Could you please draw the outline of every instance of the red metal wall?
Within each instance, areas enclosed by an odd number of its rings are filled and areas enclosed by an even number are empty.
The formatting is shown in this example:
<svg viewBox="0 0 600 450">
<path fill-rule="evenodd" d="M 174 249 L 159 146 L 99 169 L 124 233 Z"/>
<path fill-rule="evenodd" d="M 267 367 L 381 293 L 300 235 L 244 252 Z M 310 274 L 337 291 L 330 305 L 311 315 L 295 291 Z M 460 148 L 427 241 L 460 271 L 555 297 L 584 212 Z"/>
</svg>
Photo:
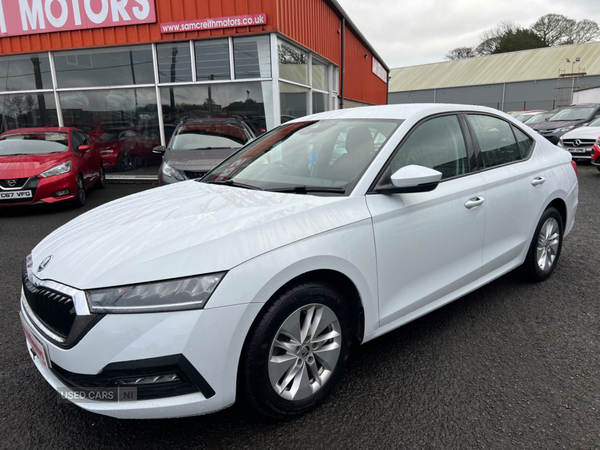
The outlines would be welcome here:
<svg viewBox="0 0 600 450">
<path fill-rule="evenodd" d="M 157 23 L 61 32 L 0 38 L 0 54 L 28 53 L 42 51 L 97 47 L 214 37 L 253 33 L 278 32 L 319 54 L 341 67 L 341 22 L 341 17 L 327 0 L 156 0 Z M 371 72 L 371 53 L 348 26 L 346 32 L 346 60 L 345 97 L 362 102 L 384 105 L 387 101 L 387 85 Z M 181 33 L 161 34 L 158 23 L 249 14 L 267 13 L 267 22 L 266 26 L 241 27 L 218 30 L 195 31 Z"/>
<path fill-rule="evenodd" d="M 282 34 L 330 60 L 341 68 L 341 36 L 342 18 L 326 0 L 278 0 L 277 21 L 278 31 Z M 387 84 L 372 73 L 372 53 L 359 39 L 351 28 L 347 26 L 345 36 L 345 97 L 350 99 L 373 104 L 387 104 Z"/>
</svg>

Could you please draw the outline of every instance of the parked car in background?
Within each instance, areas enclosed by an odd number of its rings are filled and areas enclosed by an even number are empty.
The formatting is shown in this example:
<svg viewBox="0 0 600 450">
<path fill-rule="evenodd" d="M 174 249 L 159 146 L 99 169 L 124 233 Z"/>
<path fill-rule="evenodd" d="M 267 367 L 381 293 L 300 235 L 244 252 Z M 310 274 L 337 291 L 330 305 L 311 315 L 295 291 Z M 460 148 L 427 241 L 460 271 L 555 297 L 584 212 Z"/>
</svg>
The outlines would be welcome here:
<svg viewBox="0 0 600 450">
<path fill-rule="evenodd" d="M 526 122 L 525 121 L 533 116 L 546 112 L 545 110 L 535 110 L 533 111 L 527 111 L 514 115 L 513 117 L 518 120 L 522 122 Z"/>
<path fill-rule="evenodd" d="M 592 148 L 591 157 L 591 164 L 594 165 L 600 172 L 600 139 L 597 139 L 595 143 Z"/>
<path fill-rule="evenodd" d="M 77 206 L 84 206 L 86 199 L 86 190 L 93 187 L 100 189 L 105 187 L 105 177 L 100 156 L 94 145 L 83 132 L 75 128 L 62 127 L 53 128 L 46 127 L 10 130 L 0 135 L 0 206 L 9 205 L 43 203 L 72 202 Z"/>
<path fill-rule="evenodd" d="M 524 123 L 535 130 L 539 125 L 548 121 L 552 117 L 558 113 L 562 108 L 558 108 L 553 110 L 533 115 L 524 120 Z"/>
<path fill-rule="evenodd" d="M 332 111 L 298 119 L 278 127 L 240 149 L 203 178 L 148 190 L 104 205 L 77 218 L 47 236 L 27 257 L 22 278 L 21 319 L 34 364 L 51 386 L 86 410 L 119 418 L 159 418 L 189 416 L 219 411 L 242 398 L 258 412 L 271 417 L 291 418 L 319 406 L 340 380 L 353 345 L 366 343 L 471 292 L 516 268 L 533 282 L 547 279 L 557 267 L 564 237 L 573 229 L 578 202 L 578 180 L 571 156 L 515 120 L 490 108 L 462 105 L 414 104 L 367 107 Z M 182 123 L 172 139 L 172 154 L 233 141 L 241 146 L 243 137 L 236 123 L 195 121 Z M 71 394 L 88 390 L 114 393 L 118 388 L 137 393 L 136 401 L 77 401 Z M 542 312 L 547 305 L 531 304 Z"/>
<path fill-rule="evenodd" d="M 251 129 L 239 118 L 206 118 L 204 119 L 185 119 L 177 126 L 167 147 L 158 146 L 153 149 L 155 153 L 162 156 L 163 160 L 158 173 L 159 183 L 163 185 L 201 177 L 214 167 L 255 137 Z"/>
<path fill-rule="evenodd" d="M 543 123 L 536 127 L 536 131 L 554 144 L 558 144 L 561 136 L 574 129 L 588 124 L 600 116 L 600 104 L 579 104 L 566 107 L 550 118 L 547 122 Z"/>
<path fill-rule="evenodd" d="M 580 160 L 590 160 L 591 158 L 592 148 L 600 136 L 600 117 L 587 125 L 575 129 L 564 134 L 559 141 L 558 146 L 564 148 L 572 154 L 573 159 Z"/>
</svg>

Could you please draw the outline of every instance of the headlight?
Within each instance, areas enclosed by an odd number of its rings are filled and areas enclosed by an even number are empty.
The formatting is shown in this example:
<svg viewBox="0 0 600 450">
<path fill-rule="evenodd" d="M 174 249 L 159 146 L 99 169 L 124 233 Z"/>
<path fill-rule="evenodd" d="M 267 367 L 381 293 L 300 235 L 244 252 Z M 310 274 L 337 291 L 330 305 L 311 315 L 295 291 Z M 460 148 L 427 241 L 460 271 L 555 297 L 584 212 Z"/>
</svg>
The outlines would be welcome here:
<svg viewBox="0 0 600 450">
<path fill-rule="evenodd" d="M 574 128 L 574 126 L 571 126 L 567 127 L 561 128 L 556 131 L 560 132 L 567 132 Z"/>
<path fill-rule="evenodd" d="M 179 171 L 173 168 L 169 165 L 167 163 L 163 163 L 163 167 L 162 170 L 163 174 L 169 177 L 172 177 L 180 181 L 184 181 L 185 178 L 183 176 Z"/>
<path fill-rule="evenodd" d="M 64 174 L 69 172 L 71 168 L 71 161 L 67 161 L 63 163 L 62 163 L 47 170 L 40 174 L 41 177 L 50 177 L 59 175 Z"/>
<path fill-rule="evenodd" d="M 110 154 L 114 152 L 114 149 L 107 149 L 106 150 L 102 150 L 101 149 L 100 154 Z"/>
<path fill-rule="evenodd" d="M 138 313 L 172 311 L 195 309 L 202 309 L 225 274 L 221 273 L 211 274 L 190 278 L 163 281 L 159 282 L 129 286 L 92 290 L 86 292 L 90 311 L 94 313 Z"/>
</svg>

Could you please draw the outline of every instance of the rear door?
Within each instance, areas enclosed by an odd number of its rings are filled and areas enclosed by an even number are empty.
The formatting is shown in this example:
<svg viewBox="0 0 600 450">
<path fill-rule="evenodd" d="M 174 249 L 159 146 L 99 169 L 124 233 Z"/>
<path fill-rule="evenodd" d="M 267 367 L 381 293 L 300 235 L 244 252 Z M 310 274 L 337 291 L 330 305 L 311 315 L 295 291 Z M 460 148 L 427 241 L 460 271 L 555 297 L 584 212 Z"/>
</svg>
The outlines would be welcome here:
<svg viewBox="0 0 600 450">
<path fill-rule="evenodd" d="M 414 164 L 429 167 L 442 172 L 442 180 L 437 188 L 431 192 L 391 195 L 367 194 L 367 203 L 372 215 L 377 257 L 380 306 L 380 327 L 401 319 L 405 320 L 436 302 L 441 304 L 479 277 L 482 259 L 482 251 L 487 207 L 484 181 L 479 173 L 474 172 L 469 136 L 465 139 L 466 126 L 456 114 L 430 118 L 416 126 L 395 152 L 379 182 L 387 184 L 391 174 L 403 166 Z"/>
<path fill-rule="evenodd" d="M 544 202 L 548 195 L 546 181 L 551 174 L 540 168 L 539 161 L 531 157 L 535 141 L 517 127 L 502 119 L 495 116 L 482 114 L 467 114 L 467 120 L 473 136 L 474 145 L 479 151 L 479 162 L 482 167 L 481 175 L 486 183 L 487 198 L 486 219 L 486 228 L 484 240 L 482 274 L 487 274 L 505 271 L 515 265 L 524 255 L 528 248 Z"/>
</svg>

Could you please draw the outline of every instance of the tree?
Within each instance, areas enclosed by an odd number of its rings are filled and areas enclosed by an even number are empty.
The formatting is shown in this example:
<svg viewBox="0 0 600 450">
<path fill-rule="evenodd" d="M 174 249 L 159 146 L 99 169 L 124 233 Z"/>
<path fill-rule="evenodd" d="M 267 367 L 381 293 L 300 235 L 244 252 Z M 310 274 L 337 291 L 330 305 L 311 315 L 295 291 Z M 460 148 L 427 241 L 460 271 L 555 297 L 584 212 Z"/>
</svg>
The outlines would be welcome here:
<svg viewBox="0 0 600 450">
<path fill-rule="evenodd" d="M 576 21 L 568 18 L 566 16 L 557 14 L 548 14 L 539 18 L 530 28 L 544 43 L 547 46 L 551 46 L 562 45 L 567 39 L 576 25 Z"/>
<path fill-rule="evenodd" d="M 514 31 L 509 31 L 501 37 L 494 51 L 495 54 L 538 48 L 547 47 L 543 40 L 535 33 L 528 29 L 518 29 Z"/>
<path fill-rule="evenodd" d="M 483 32 L 480 38 L 480 44 L 477 46 L 475 51 L 478 56 L 490 55 L 496 53 L 497 48 L 502 37 L 510 32 L 514 32 L 521 28 L 518 24 L 512 21 L 504 21 L 495 27 L 487 30 Z"/>
<path fill-rule="evenodd" d="M 471 47 L 459 47 L 452 50 L 445 55 L 443 59 L 450 60 L 457 60 L 471 58 L 477 56 L 473 48 Z"/>
<path fill-rule="evenodd" d="M 587 19 L 584 20 L 577 22 L 566 42 L 570 44 L 577 44 L 591 42 L 600 39 L 600 29 L 597 23 Z"/>
</svg>

